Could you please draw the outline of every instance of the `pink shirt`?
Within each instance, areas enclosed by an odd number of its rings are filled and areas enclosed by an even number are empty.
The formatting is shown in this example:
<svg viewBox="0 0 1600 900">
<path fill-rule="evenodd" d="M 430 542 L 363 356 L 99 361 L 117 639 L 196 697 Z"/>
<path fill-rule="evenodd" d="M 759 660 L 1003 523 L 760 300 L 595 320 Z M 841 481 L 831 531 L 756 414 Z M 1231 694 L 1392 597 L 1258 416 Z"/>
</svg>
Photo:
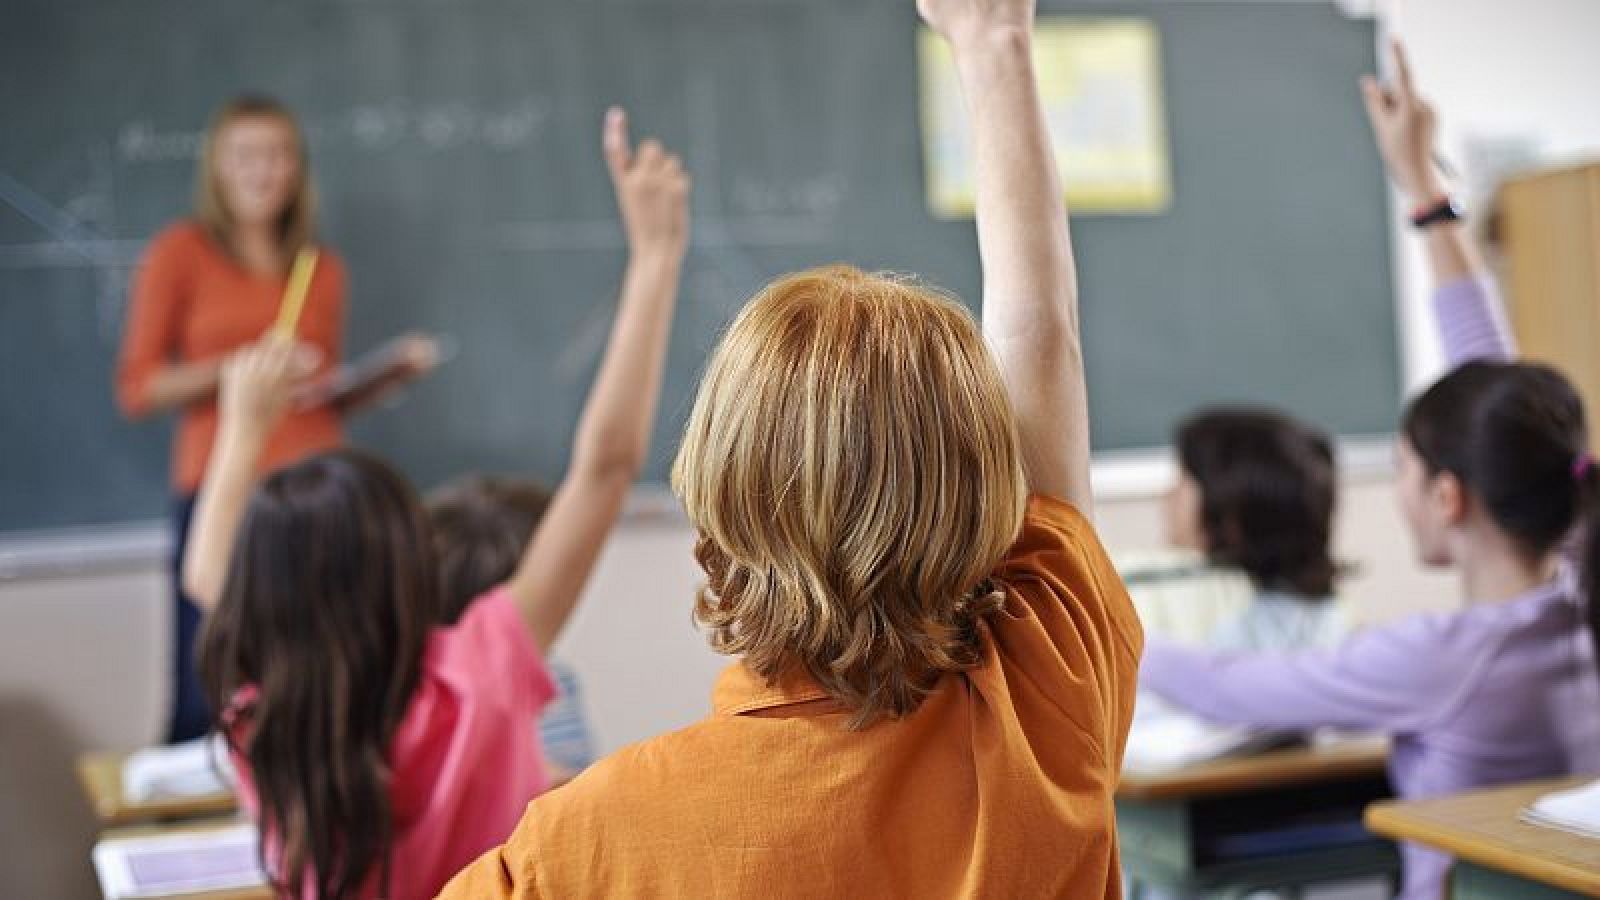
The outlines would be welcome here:
<svg viewBox="0 0 1600 900">
<path fill-rule="evenodd" d="M 433 897 L 456 872 L 499 843 L 513 830 L 527 804 L 549 786 L 537 730 L 537 717 L 557 691 L 524 621 L 507 591 L 500 587 L 472 603 L 455 625 L 435 628 L 426 643 L 418 686 L 394 739 L 389 758 L 394 774 L 390 788 L 397 835 L 392 852 L 389 900 Z M 242 804 L 254 817 L 260 807 L 246 761 L 235 755 Z M 378 896 L 376 873 L 363 895 Z M 269 860 L 274 841 L 267 839 Z"/>
</svg>

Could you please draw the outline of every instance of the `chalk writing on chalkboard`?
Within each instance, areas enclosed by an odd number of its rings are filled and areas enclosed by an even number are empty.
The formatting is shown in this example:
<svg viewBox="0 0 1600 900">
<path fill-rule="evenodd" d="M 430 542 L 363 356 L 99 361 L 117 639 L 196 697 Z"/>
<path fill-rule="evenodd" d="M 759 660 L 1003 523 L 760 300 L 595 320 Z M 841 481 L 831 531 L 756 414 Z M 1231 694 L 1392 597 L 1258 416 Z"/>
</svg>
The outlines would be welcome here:
<svg viewBox="0 0 1600 900">
<path fill-rule="evenodd" d="M 406 148 L 436 151 L 473 147 L 501 150 L 520 149 L 535 140 L 551 117 L 551 102 L 544 97 L 528 96 L 507 104 L 484 106 L 463 101 L 424 104 L 398 99 L 358 104 L 335 112 L 309 115 L 303 124 L 308 140 L 316 149 L 380 150 Z M 204 129 L 163 129 L 146 120 L 134 120 L 117 129 L 115 143 L 119 159 L 133 164 L 198 159 L 204 136 Z"/>
</svg>

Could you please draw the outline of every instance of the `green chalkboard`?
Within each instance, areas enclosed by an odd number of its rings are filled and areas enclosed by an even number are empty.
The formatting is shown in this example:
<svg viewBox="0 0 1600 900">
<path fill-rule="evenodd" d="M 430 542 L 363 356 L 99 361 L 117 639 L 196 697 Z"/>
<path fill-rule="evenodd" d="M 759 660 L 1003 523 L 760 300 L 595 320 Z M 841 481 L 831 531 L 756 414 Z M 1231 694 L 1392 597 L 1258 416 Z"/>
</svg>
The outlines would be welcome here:
<svg viewBox="0 0 1600 900">
<path fill-rule="evenodd" d="M 0 532 L 134 520 L 165 514 L 168 424 L 121 422 L 109 389 L 130 274 L 148 237 L 187 212 L 198 138 L 211 111 L 236 91 L 265 90 L 289 102 L 308 127 L 325 237 L 348 261 L 352 294 L 347 349 L 355 353 L 400 330 L 423 327 L 455 336 L 462 354 L 402 404 L 352 423 L 352 439 L 391 456 L 424 485 L 470 468 L 558 475 L 610 314 L 624 252 L 597 146 L 604 106 L 626 103 L 638 128 L 681 148 L 696 177 L 695 236 L 649 477 L 663 481 L 703 358 L 730 315 L 748 294 L 777 272 L 832 260 L 920 273 L 974 300 L 980 281 L 972 223 L 934 221 L 924 209 L 912 0 L 141 0 L 9 0 L 0 38 L 0 434 Z M 1160 28 L 1174 202 L 1162 215 L 1083 217 L 1076 222 L 1096 445 L 1101 450 L 1160 445 L 1174 418 L 1204 401 L 1262 401 L 1290 407 L 1342 434 L 1389 431 L 1398 403 L 1397 357 L 1382 176 L 1367 134 L 1353 79 L 1373 64 L 1373 28 L 1320 3 L 1200 2 L 1081 4 L 1044 2 L 1047 13 L 1148 16 Z"/>
</svg>

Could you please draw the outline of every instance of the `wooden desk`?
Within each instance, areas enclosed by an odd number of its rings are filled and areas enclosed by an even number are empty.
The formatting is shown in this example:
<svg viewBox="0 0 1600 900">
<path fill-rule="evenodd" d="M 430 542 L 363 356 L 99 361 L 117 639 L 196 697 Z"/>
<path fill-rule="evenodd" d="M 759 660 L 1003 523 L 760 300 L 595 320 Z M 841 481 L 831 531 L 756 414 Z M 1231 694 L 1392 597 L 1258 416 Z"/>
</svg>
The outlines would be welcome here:
<svg viewBox="0 0 1600 900">
<path fill-rule="evenodd" d="M 1364 819 L 1371 830 L 1398 840 L 1412 841 L 1450 853 L 1458 859 L 1451 876 L 1453 900 L 1554 900 L 1578 897 L 1600 897 L 1600 841 L 1562 831 L 1524 823 L 1518 817 L 1521 811 L 1542 795 L 1578 785 L 1592 779 L 1566 777 L 1423 801 L 1378 803 L 1369 808 Z"/>
<path fill-rule="evenodd" d="M 186 832 L 198 832 L 237 824 L 239 820 L 236 816 L 224 816 L 190 821 L 179 824 L 155 825 L 150 824 L 127 826 L 110 829 L 102 834 L 101 839 L 111 839 L 158 836 Z M 269 886 L 263 886 L 167 895 L 168 900 L 278 900 Z"/>
<path fill-rule="evenodd" d="M 236 797 L 230 792 L 191 798 L 157 800 L 143 803 L 129 803 L 123 795 L 122 772 L 127 753 L 95 753 L 79 756 L 76 767 L 79 780 L 101 825 L 107 827 L 146 822 L 159 822 L 231 814 L 237 809 Z"/>
<path fill-rule="evenodd" d="M 1297 896 L 1302 886 L 1367 877 L 1398 880 L 1399 860 L 1394 845 L 1361 831 L 1361 810 L 1368 802 L 1389 796 L 1386 773 L 1387 747 L 1380 741 L 1366 741 L 1282 750 L 1212 762 L 1158 774 L 1129 772 L 1122 775 L 1115 802 L 1122 857 L 1134 900 L 1151 887 L 1202 897 L 1243 897 L 1257 890 Z"/>
</svg>

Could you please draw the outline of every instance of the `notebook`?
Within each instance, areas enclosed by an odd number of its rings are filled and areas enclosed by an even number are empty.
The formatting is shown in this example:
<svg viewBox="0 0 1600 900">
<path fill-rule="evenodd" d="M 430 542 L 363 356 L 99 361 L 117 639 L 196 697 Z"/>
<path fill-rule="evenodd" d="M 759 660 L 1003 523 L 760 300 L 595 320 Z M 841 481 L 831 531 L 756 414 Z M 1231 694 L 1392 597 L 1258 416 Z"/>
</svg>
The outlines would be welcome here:
<svg viewBox="0 0 1600 900">
<path fill-rule="evenodd" d="M 410 364 L 407 349 L 410 335 L 391 340 L 335 371 L 332 376 L 297 398 L 301 404 L 307 406 L 322 404 L 340 405 L 397 379 Z M 434 367 L 441 366 L 455 357 L 458 343 L 451 336 L 432 336 L 434 343 Z"/>
<path fill-rule="evenodd" d="M 137 804 L 160 800 L 204 797 L 231 792 L 234 784 L 234 776 L 221 736 L 212 736 L 172 745 L 145 748 L 130 754 L 122 766 L 122 784 L 124 799 L 127 803 Z"/>
<path fill-rule="evenodd" d="M 198 892 L 266 886 L 267 882 L 259 863 L 259 835 L 254 825 L 240 824 L 209 829 L 177 832 L 142 837 L 104 838 L 94 846 L 92 858 L 105 900 L 135 900 L 139 898 L 157 898 Z"/>
<path fill-rule="evenodd" d="M 1600 840 L 1600 780 L 1579 787 L 1552 793 L 1540 798 L 1520 814 L 1522 820 L 1532 824 L 1558 829 Z"/>
<path fill-rule="evenodd" d="M 1165 712 L 1138 716 L 1129 734 L 1124 755 L 1124 770 L 1147 774 L 1165 772 L 1204 762 L 1276 748 L 1293 738 L 1279 731 L 1219 726 L 1182 713 Z"/>
</svg>

